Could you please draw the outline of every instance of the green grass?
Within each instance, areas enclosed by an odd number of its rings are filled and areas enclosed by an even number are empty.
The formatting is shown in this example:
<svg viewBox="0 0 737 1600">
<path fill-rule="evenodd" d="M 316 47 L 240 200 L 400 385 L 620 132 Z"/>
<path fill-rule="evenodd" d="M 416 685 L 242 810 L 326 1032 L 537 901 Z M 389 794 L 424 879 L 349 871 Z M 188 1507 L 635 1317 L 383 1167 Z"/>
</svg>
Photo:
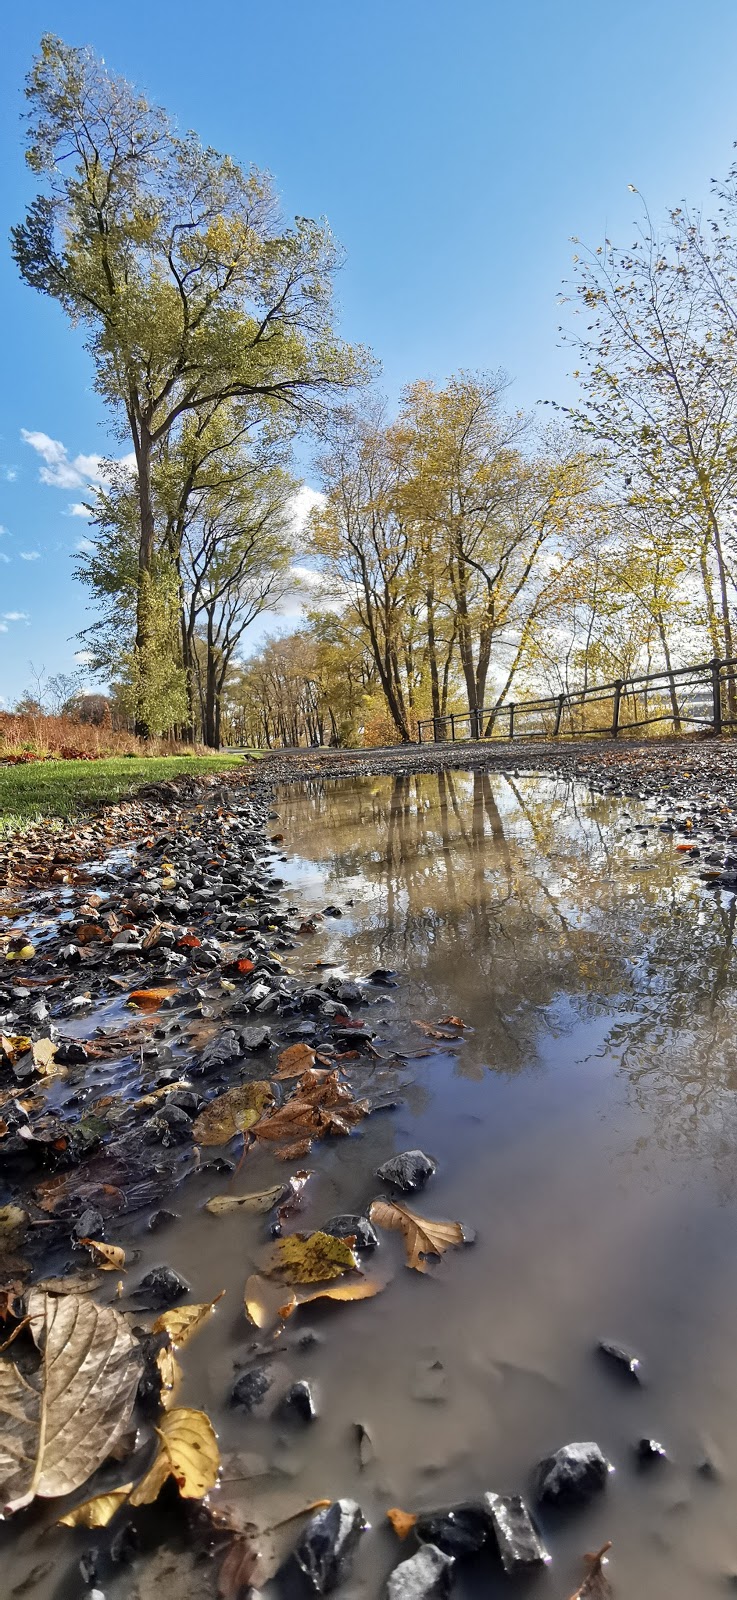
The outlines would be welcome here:
<svg viewBox="0 0 737 1600">
<path fill-rule="evenodd" d="M 90 762 L 67 760 L 41 762 L 12 767 L 0 767 L 0 834 L 18 830 L 32 822 L 44 819 L 64 819 L 106 803 L 114 802 L 131 795 L 142 785 L 184 775 L 195 775 L 232 771 L 240 766 L 239 757 L 231 756 L 146 758 L 113 758 Z"/>
</svg>

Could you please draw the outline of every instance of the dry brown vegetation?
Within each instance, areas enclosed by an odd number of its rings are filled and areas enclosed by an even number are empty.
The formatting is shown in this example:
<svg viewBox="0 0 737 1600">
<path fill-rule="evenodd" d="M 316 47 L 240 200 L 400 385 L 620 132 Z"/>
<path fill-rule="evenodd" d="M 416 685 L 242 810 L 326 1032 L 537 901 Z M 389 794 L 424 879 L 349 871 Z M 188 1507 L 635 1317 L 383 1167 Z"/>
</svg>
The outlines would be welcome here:
<svg viewBox="0 0 737 1600">
<path fill-rule="evenodd" d="M 39 712 L 0 712 L 0 759 L 20 762 L 47 759 L 98 759 L 113 756 L 159 757 L 180 754 L 190 750 L 204 754 L 204 747 L 182 745 L 173 740 L 162 738 L 143 740 L 128 732 L 115 730 L 109 723 L 96 725 L 80 721 L 68 715 L 50 715 Z"/>
</svg>

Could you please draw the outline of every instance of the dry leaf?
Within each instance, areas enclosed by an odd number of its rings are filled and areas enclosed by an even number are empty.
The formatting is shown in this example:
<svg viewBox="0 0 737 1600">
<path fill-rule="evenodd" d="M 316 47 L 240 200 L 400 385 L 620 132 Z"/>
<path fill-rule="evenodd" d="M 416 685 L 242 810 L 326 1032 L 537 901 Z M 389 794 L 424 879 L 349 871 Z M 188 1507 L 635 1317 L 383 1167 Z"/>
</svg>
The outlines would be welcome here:
<svg viewBox="0 0 737 1600">
<path fill-rule="evenodd" d="M 226 1144 L 238 1133 L 246 1131 L 257 1123 L 267 1107 L 273 1103 L 273 1092 L 268 1081 L 259 1080 L 229 1089 L 208 1104 L 195 1120 L 193 1127 L 193 1136 L 198 1143 L 206 1146 Z"/>
<path fill-rule="evenodd" d="M 152 1329 L 153 1333 L 167 1332 L 173 1345 L 184 1346 L 205 1323 L 214 1309 L 226 1293 L 224 1289 L 211 1302 L 180 1306 L 164 1312 L 155 1320 Z"/>
<path fill-rule="evenodd" d="M 169 1410 L 181 1383 L 183 1375 L 182 1369 L 177 1359 L 173 1346 L 169 1343 L 161 1348 L 156 1355 L 156 1364 L 160 1378 L 160 1401 L 162 1409 Z"/>
<path fill-rule="evenodd" d="M 33 1288 L 28 1295 L 27 1308 L 33 1337 L 42 1355 L 42 1365 L 34 1377 L 24 1378 L 9 1359 L 0 1363 L 0 1494 L 4 1506 L 13 1511 L 29 1503 L 35 1496 L 54 1497 L 74 1492 L 102 1463 L 129 1422 L 142 1366 L 139 1346 L 121 1313 L 73 1293 L 56 1297 Z"/>
<path fill-rule="evenodd" d="M 106 928 L 94 922 L 80 924 L 73 932 L 74 941 L 78 944 L 85 945 L 92 942 L 109 942 L 110 936 Z"/>
<path fill-rule="evenodd" d="M 0 1046 L 9 1064 L 13 1066 L 33 1047 L 30 1037 L 18 1035 L 16 1036 L 0 1035 Z"/>
<path fill-rule="evenodd" d="M 150 1469 L 130 1495 L 130 1505 L 135 1506 L 153 1503 L 167 1479 L 173 1477 L 182 1496 L 186 1498 L 202 1498 L 215 1486 L 219 1467 L 219 1453 L 216 1436 L 209 1418 L 203 1411 L 186 1408 L 175 1408 L 163 1419 L 161 1428 L 156 1430 L 159 1440 L 159 1450 Z"/>
<path fill-rule="evenodd" d="M 220 1215 L 239 1210 L 259 1212 L 268 1212 L 288 1193 L 288 1186 L 283 1184 L 278 1184 L 267 1190 L 238 1196 L 234 1195 L 216 1195 L 206 1202 L 204 1209 L 214 1215 Z"/>
<path fill-rule="evenodd" d="M 463 1245 L 464 1239 L 461 1223 L 431 1220 L 418 1216 L 400 1203 L 379 1198 L 372 1202 L 369 1211 L 369 1219 L 381 1228 L 398 1231 L 403 1235 L 407 1265 L 421 1272 L 428 1271 L 428 1256 L 440 1256 L 449 1248 Z"/>
<path fill-rule="evenodd" d="M 120 1508 L 127 1500 L 132 1487 L 132 1482 L 116 1490 L 97 1496 L 85 1502 L 59 1519 L 58 1525 L 93 1529 L 106 1527 Z"/>
<path fill-rule="evenodd" d="M 612 1592 L 610 1583 L 603 1569 L 607 1563 L 607 1553 L 611 1549 L 612 1541 L 607 1541 L 595 1554 L 586 1554 L 583 1559 L 588 1569 L 587 1574 L 581 1586 L 575 1591 L 569 1600 L 607 1600 Z"/>
<path fill-rule="evenodd" d="M 315 1058 L 315 1051 L 305 1043 L 297 1043 L 280 1053 L 277 1063 L 277 1070 L 274 1077 L 281 1080 L 300 1076 L 308 1068 L 313 1066 Z"/>
<path fill-rule="evenodd" d="M 263 1275 L 290 1284 L 323 1283 L 359 1268 L 359 1263 L 348 1241 L 317 1230 L 308 1234 L 296 1233 L 280 1239 L 269 1249 L 262 1271 Z"/>
<path fill-rule="evenodd" d="M 245 1291 L 245 1309 L 250 1320 L 262 1330 L 267 1330 L 279 1322 L 287 1320 L 299 1306 L 323 1298 L 345 1303 L 374 1297 L 385 1286 L 380 1281 L 363 1277 L 296 1289 L 281 1285 L 258 1274 L 252 1274 L 247 1281 Z"/>
<path fill-rule="evenodd" d="M 427 1037 L 438 1040 L 456 1040 L 457 1034 L 436 1026 L 424 1022 L 418 1019 L 413 1019 L 413 1025 L 419 1028 Z"/>
<path fill-rule="evenodd" d="M 451 1015 L 440 1018 L 440 1026 L 449 1026 L 454 1028 L 464 1030 L 468 1025 L 459 1017 Z"/>
<path fill-rule="evenodd" d="M 400 1539 L 404 1539 L 415 1526 L 417 1522 L 417 1516 L 398 1508 L 391 1508 L 387 1511 L 386 1516 L 394 1531 Z"/>
<path fill-rule="evenodd" d="M 161 986 L 133 991 L 129 996 L 128 1003 L 134 1005 L 139 1009 L 145 1011 L 154 1011 L 160 1008 L 163 1002 L 177 993 L 176 986 Z"/>
<path fill-rule="evenodd" d="M 32 1052 L 34 1064 L 39 1071 L 46 1074 L 50 1071 L 54 1063 L 57 1047 L 49 1038 L 43 1038 L 34 1042 L 32 1046 Z"/>
<path fill-rule="evenodd" d="M 242 1600 L 254 1586 L 254 1579 L 260 1562 L 260 1548 L 254 1537 L 246 1533 L 241 1533 L 234 1536 L 222 1560 L 218 1574 L 218 1595 L 221 1600 Z"/>
<path fill-rule="evenodd" d="M 122 1247 L 111 1245 L 104 1242 L 93 1240 L 89 1238 L 80 1238 L 79 1243 L 88 1247 L 101 1258 L 96 1263 L 103 1271 L 124 1270 L 126 1257 Z"/>
</svg>

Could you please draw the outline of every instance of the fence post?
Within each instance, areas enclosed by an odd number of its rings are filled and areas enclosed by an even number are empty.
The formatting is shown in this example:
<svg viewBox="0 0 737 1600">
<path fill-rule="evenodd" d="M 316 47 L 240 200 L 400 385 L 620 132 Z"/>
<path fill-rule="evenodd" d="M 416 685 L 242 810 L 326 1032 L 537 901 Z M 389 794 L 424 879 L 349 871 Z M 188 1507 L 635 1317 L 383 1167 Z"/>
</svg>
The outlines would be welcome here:
<svg viewBox="0 0 737 1600">
<path fill-rule="evenodd" d="M 515 704 L 513 701 L 509 708 L 509 738 L 513 740 L 514 734 L 514 726 Z"/>
<path fill-rule="evenodd" d="M 438 719 L 435 717 L 432 718 L 433 728 L 433 734 L 434 742 L 437 743 L 439 742 L 438 735 Z"/>
<path fill-rule="evenodd" d="M 450 716 L 451 728 L 451 732 L 452 742 L 455 742 L 456 737 L 455 732 L 455 714 L 451 713 Z"/>
<path fill-rule="evenodd" d="M 554 737 L 559 737 L 565 698 L 564 692 L 558 695 L 554 732 Z"/>
<path fill-rule="evenodd" d="M 721 662 L 719 658 L 713 658 L 710 664 L 712 683 L 713 717 L 714 734 L 720 736 L 722 732 L 721 687 Z"/>
<path fill-rule="evenodd" d="M 418 743 L 421 744 L 423 743 L 423 729 L 424 725 L 422 721 L 418 721 Z"/>
<path fill-rule="evenodd" d="M 616 739 L 618 737 L 619 727 L 620 706 L 623 684 L 623 680 L 616 680 L 614 686 L 613 714 L 612 719 L 611 736 Z"/>
</svg>

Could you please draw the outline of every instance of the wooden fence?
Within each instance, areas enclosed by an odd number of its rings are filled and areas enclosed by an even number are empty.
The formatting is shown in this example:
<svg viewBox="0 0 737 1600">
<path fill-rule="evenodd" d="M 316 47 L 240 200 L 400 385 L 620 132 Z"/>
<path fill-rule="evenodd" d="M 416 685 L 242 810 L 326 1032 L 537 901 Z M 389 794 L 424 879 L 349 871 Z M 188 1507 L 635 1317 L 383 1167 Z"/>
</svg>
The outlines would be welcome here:
<svg viewBox="0 0 737 1600">
<path fill-rule="evenodd" d="M 659 723 L 670 723 L 670 731 L 677 734 L 698 726 L 708 727 L 716 736 L 737 726 L 737 659 L 714 659 L 696 665 L 635 676 L 588 688 L 543 698 L 506 702 L 494 707 L 424 719 L 418 723 L 418 742 L 443 742 L 461 739 L 582 737 L 599 734 L 613 738 Z"/>
</svg>

